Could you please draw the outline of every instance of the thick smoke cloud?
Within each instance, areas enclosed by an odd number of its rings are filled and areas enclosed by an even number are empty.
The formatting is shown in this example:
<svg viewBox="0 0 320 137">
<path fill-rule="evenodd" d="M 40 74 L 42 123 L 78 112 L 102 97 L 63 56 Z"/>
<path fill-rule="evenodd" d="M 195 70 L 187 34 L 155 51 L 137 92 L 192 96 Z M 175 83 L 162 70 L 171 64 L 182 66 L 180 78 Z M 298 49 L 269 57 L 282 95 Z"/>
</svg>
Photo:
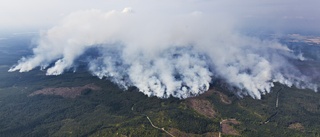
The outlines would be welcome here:
<svg viewBox="0 0 320 137">
<path fill-rule="evenodd" d="M 269 93 L 275 82 L 281 83 L 290 86 L 294 85 L 300 88 L 309 88 L 317 90 L 317 86 L 311 83 L 309 79 L 301 74 L 290 62 L 291 59 L 299 59 L 287 47 L 275 41 L 263 40 L 242 35 L 235 30 L 233 22 L 227 18 L 198 11 L 187 13 L 159 13 L 155 11 L 148 13 L 143 13 L 126 7 L 123 11 L 112 11 L 106 12 L 99 10 L 88 10 L 75 12 L 66 17 L 61 23 L 42 34 L 37 46 L 33 50 L 34 56 L 24 57 L 8 71 L 26 72 L 38 67 L 47 71 L 46 75 L 58 75 L 75 67 L 78 59 L 91 49 L 98 49 L 98 55 L 88 61 L 89 71 L 100 78 L 107 78 L 125 89 L 131 86 L 137 87 L 140 91 L 149 96 L 156 96 L 162 98 L 167 98 L 171 96 L 179 98 L 185 98 L 201 94 L 209 89 L 209 84 L 215 79 L 222 79 L 237 90 L 236 93 L 241 96 L 248 95 L 259 100 L 262 94 Z"/>
</svg>

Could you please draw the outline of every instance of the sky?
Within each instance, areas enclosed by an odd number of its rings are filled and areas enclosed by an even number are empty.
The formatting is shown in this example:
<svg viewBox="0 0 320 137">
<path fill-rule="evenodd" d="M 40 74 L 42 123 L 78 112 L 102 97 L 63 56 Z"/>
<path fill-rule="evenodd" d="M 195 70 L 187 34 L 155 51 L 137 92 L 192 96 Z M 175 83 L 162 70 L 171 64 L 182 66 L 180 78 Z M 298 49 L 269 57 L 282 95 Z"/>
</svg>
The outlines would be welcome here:
<svg viewBox="0 0 320 137">
<path fill-rule="evenodd" d="M 121 10 L 126 7 L 131 7 L 137 12 L 143 12 L 148 13 L 149 11 L 160 10 L 159 15 L 162 12 L 170 12 L 181 13 L 198 11 L 219 16 L 223 16 L 236 24 L 236 27 L 247 30 L 260 30 L 283 31 L 297 30 L 298 31 L 320 31 L 320 7 L 319 9 L 320 1 L 318 0 L 280 0 L 243 0 L 239 1 L 233 0 L 163 0 L 159 1 L 153 0 L 84 0 L 30 0 L 26 1 L 20 0 L 0 0 L 0 30 L 5 31 L 11 31 L 28 30 L 37 31 L 49 28 L 57 24 L 66 16 L 73 12 L 91 9 L 98 9 L 104 11 L 117 10 Z"/>
</svg>

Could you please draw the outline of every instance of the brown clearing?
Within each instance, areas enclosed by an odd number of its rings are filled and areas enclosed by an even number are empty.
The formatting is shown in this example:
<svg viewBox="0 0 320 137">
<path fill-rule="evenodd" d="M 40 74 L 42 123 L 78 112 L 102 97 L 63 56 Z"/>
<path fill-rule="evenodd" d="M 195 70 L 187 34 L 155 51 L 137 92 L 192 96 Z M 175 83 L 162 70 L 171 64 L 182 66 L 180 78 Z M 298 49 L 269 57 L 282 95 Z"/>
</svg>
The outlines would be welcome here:
<svg viewBox="0 0 320 137">
<path fill-rule="evenodd" d="M 202 94 L 198 96 L 190 98 L 190 99 L 199 98 L 197 99 L 202 99 L 206 97 L 211 96 L 213 94 L 218 94 L 221 102 L 225 104 L 231 104 L 232 102 L 229 98 L 228 96 L 221 92 L 213 88 L 210 89 Z"/>
<path fill-rule="evenodd" d="M 231 104 L 232 102 L 227 95 L 226 95 L 219 91 L 215 91 L 215 93 L 217 93 L 219 95 L 220 99 L 221 102 L 225 104 Z"/>
<path fill-rule="evenodd" d="M 293 129 L 299 131 L 304 131 L 304 126 L 300 123 L 292 123 L 294 124 L 290 124 L 288 127 L 289 129 Z"/>
<path fill-rule="evenodd" d="M 214 118 L 216 116 L 216 112 L 213 105 L 210 101 L 206 100 L 205 98 L 212 95 L 212 94 L 216 94 L 219 95 L 220 99 L 221 102 L 227 104 L 231 104 L 232 102 L 228 97 L 228 96 L 219 91 L 218 91 L 214 89 L 209 89 L 208 91 L 196 97 L 189 98 L 185 101 L 187 101 L 187 105 L 193 109 L 200 114 L 204 115 L 205 116 L 210 118 Z"/>
<path fill-rule="evenodd" d="M 81 95 L 82 92 L 89 89 L 90 90 L 95 90 L 93 91 L 100 90 L 101 88 L 93 84 L 88 84 L 84 86 L 74 87 L 66 87 L 50 88 L 46 88 L 39 90 L 36 91 L 28 95 L 29 96 L 33 96 L 41 94 L 44 95 L 56 95 L 61 96 L 65 98 L 74 98 L 80 95 Z"/>
<path fill-rule="evenodd" d="M 223 120 L 220 122 L 222 131 L 223 134 L 232 135 L 240 135 L 240 133 L 231 126 L 233 125 L 237 125 L 241 123 L 235 119 L 226 119 L 224 120 Z"/>
<path fill-rule="evenodd" d="M 192 98 L 194 99 L 189 99 L 188 101 L 188 105 L 192 108 L 197 112 L 198 112 L 198 113 L 210 118 L 214 118 L 216 114 L 216 113 L 213 108 L 213 106 L 208 100 L 200 99 Z"/>
<path fill-rule="evenodd" d="M 232 102 L 229 98 L 228 96 L 221 92 L 213 88 L 211 89 L 210 89 L 201 95 L 197 97 L 200 97 L 201 98 L 209 96 L 213 94 L 215 94 L 219 95 L 220 101 L 225 104 L 231 104 Z M 197 98 L 196 96 L 195 98 Z"/>
</svg>

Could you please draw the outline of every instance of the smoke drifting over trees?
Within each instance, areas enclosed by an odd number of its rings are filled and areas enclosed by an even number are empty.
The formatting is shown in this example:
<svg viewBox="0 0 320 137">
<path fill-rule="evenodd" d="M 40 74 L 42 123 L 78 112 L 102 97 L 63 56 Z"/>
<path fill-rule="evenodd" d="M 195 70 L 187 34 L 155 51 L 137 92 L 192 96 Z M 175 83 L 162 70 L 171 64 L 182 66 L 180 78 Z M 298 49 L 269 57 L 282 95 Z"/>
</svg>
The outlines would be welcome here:
<svg viewBox="0 0 320 137">
<path fill-rule="evenodd" d="M 314 84 L 287 60 L 298 59 L 289 48 L 275 41 L 265 40 L 243 35 L 237 31 L 235 21 L 221 14 L 211 14 L 204 11 L 182 12 L 164 12 L 160 10 L 149 11 L 151 13 L 140 12 L 139 9 L 126 8 L 121 11 L 114 10 L 105 12 L 101 10 L 86 10 L 74 12 L 64 18 L 61 23 L 42 33 L 38 42 L 38 46 L 33 49 L 34 55 L 23 58 L 8 71 L 15 71 L 26 72 L 39 67 L 46 70 L 47 75 L 58 75 L 75 67 L 77 59 L 81 56 L 86 56 L 86 51 L 95 48 L 99 49 L 97 56 L 87 61 L 89 71 L 96 76 L 109 79 L 125 89 L 131 86 L 136 86 L 140 91 L 149 96 L 156 96 L 162 98 L 167 98 L 171 96 L 179 98 L 185 98 L 203 93 L 208 90 L 210 82 L 215 78 L 224 80 L 232 87 L 236 87 L 238 96 L 248 95 L 259 100 L 262 94 L 268 93 L 276 81 L 289 86 L 295 85 L 300 88 L 310 88 L 316 90 L 318 86 Z"/>
</svg>

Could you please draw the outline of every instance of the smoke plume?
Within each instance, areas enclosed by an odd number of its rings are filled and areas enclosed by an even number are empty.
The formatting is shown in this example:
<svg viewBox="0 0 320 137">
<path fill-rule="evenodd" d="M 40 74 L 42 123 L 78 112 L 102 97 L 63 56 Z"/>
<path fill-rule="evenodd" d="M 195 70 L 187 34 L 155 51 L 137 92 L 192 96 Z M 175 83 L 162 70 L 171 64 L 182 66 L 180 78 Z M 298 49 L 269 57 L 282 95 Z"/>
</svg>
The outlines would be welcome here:
<svg viewBox="0 0 320 137">
<path fill-rule="evenodd" d="M 213 79 L 222 79 L 237 90 L 237 94 L 241 96 L 248 95 L 259 100 L 263 94 L 269 93 L 275 82 L 279 82 L 288 86 L 295 86 L 301 88 L 309 88 L 317 90 L 316 86 L 293 65 L 288 61 L 299 59 L 295 54 L 284 45 L 272 40 L 263 40 L 243 35 L 236 31 L 232 20 L 220 16 L 198 11 L 187 13 L 159 13 L 155 11 L 144 13 L 128 8 L 121 11 L 114 10 L 107 12 L 99 10 L 88 10 L 75 12 L 65 17 L 61 23 L 42 33 L 37 46 L 33 50 L 34 55 L 20 59 L 9 71 L 27 72 L 38 67 L 46 71 L 46 75 L 59 75 L 77 66 L 77 60 L 81 57 L 86 56 L 86 50 L 97 49 L 97 55 L 87 60 L 88 70 L 94 75 L 100 78 L 107 78 L 125 89 L 131 86 L 135 86 L 143 93 L 149 96 L 156 96 L 162 98 L 167 98 L 171 96 L 179 98 L 185 98 L 198 95 L 208 90 Z"/>
</svg>

